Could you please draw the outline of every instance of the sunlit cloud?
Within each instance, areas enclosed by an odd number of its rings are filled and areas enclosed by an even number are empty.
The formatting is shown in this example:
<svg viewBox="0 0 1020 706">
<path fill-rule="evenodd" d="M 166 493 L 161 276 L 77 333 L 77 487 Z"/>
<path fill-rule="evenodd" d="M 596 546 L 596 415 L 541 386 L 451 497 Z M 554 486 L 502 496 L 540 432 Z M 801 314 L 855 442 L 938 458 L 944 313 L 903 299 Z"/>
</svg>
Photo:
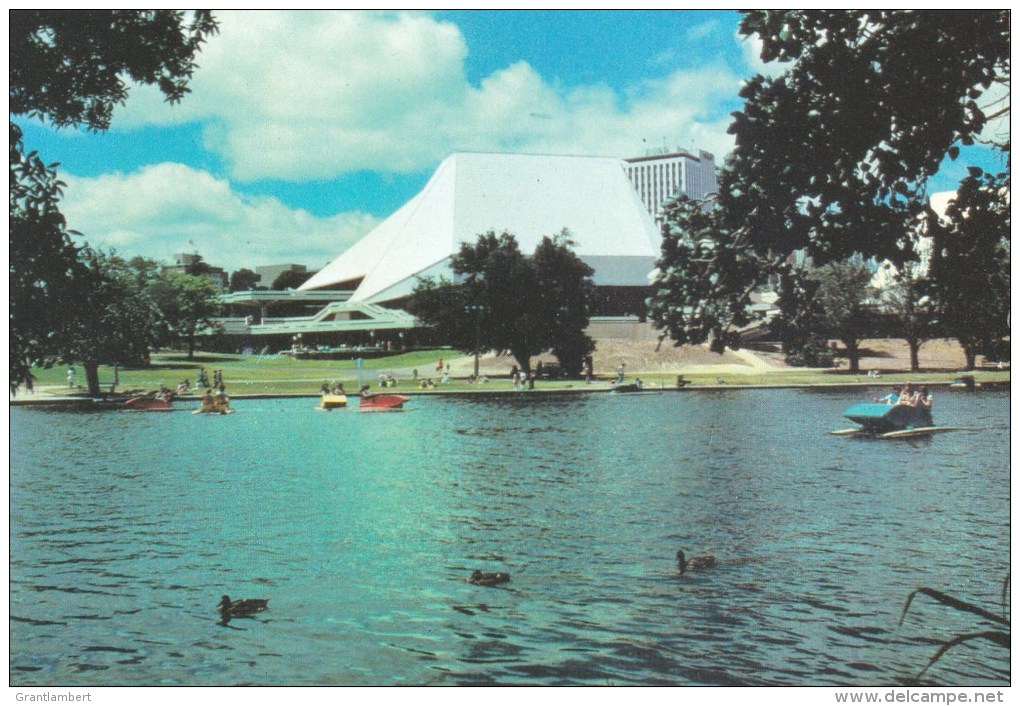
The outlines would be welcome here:
<svg viewBox="0 0 1020 706">
<path fill-rule="evenodd" d="M 114 173 L 92 178 L 62 175 L 67 184 L 62 208 L 70 227 L 81 232 L 84 240 L 94 246 L 114 249 L 126 256 L 142 255 L 169 263 L 175 253 L 200 252 L 207 262 L 232 270 L 259 265 L 296 262 L 319 268 L 377 225 L 377 219 L 364 213 L 345 213 L 326 218 L 317 217 L 301 209 L 291 209 L 273 197 L 244 195 L 235 190 L 229 181 L 175 162 L 148 166 L 129 174 Z"/>
<path fill-rule="evenodd" d="M 469 49 L 457 26 L 423 13 L 389 12 L 228 12 L 220 14 L 221 32 L 203 49 L 190 96 L 169 111 L 152 90 L 137 89 L 116 123 L 120 128 L 170 121 L 197 121 L 204 126 L 204 147 L 222 157 L 232 178 L 241 181 L 275 178 L 299 181 L 328 178 L 361 170 L 405 173 L 429 170 L 450 153 L 462 150 L 540 152 L 629 156 L 643 140 L 666 134 L 669 142 L 688 143 L 723 154 L 731 145 L 714 107 L 723 96 L 732 98 L 738 87 L 738 77 L 723 66 L 680 71 L 620 91 L 604 85 L 564 86 L 551 84 L 524 60 L 499 69 L 474 84 L 466 78 L 465 61 Z"/>
<path fill-rule="evenodd" d="M 691 43 L 702 42 L 709 38 L 719 30 L 722 25 L 721 21 L 713 19 L 689 27 L 684 33 L 684 41 Z"/>
</svg>

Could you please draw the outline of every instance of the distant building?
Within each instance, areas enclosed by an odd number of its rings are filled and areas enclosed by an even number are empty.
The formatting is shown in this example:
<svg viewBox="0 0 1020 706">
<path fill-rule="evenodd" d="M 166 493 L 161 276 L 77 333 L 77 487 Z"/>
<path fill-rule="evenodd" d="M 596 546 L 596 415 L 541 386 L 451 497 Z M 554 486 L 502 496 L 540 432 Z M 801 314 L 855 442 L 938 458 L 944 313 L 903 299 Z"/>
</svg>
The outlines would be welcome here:
<svg viewBox="0 0 1020 706">
<path fill-rule="evenodd" d="M 901 274 L 906 274 L 912 279 L 918 279 L 924 276 L 928 271 L 932 254 L 933 242 L 922 227 L 910 236 L 918 260 L 904 263 L 905 272 L 902 272 L 887 260 L 880 262 L 871 282 L 871 286 L 879 292 L 883 292 L 896 284 Z M 929 205 L 941 219 L 945 219 L 949 202 L 957 197 L 956 191 L 947 191 L 933 193 L 929 199 Z"/>
<path fill-rule="evenodd" d="M 661 207 L 667 201 L 681 194 L 695 200 L 702 199 L 716 193 L 718 187 L 714 155 L 702 150 L 697 157 L 679 148 L 676 152 L 651 155 L 625 159 L 627 174 L 649 213 L 658 221 Z"/>
<path fill-rule="evenodd" d="M 260 286 L 271 287 L 278 277 L 285 272 L 305 273 L 308 271 L 306 266 L 298 264 L 281 264 L 277 265 L 256 266 L 254 271 L 260 276 Z"/>
<path fill-rule="evenodd" d="M 205 262 L 199 253 L 179 253 L 174 255 L 174 264 L 166 267 L 166 271 L 188 274 L 194 273 L 205 276 L 217 286 L 223 289 L 227 288 L 229 280 L 227 272 L 222 268 L 213 266 Z"/>
</svg>

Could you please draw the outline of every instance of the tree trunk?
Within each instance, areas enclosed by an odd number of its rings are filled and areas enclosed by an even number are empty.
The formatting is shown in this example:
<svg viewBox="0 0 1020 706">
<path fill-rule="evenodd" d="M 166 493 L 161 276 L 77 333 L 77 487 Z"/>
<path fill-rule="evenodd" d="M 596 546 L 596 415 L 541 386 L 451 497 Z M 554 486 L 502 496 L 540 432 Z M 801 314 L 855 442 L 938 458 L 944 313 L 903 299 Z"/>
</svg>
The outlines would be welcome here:
<svg viewBox="0 0 1020 706">
<path fill-rule="evenodd" d="M 99 366 L 97 362 L 85 362 L 83 365 L 85 373 L 87 390 L 89 395 L 95 397 L 101 396 L 98 368 Z"/>
<path fill-rule="evenodd" d="M 974 370 L 976 367 L 976 360 L 977 352 L 975 346 L 970 346 L 964 345 L 964 349 L 966 364 L 965 370 Z"/>
<path fill-rule="evenodd" d="M 921 340 L 914 338 L 907 338 L 906 340 L 908 344 L 910 356 L 910 372 L 919 372 L 919 349 L 921 345 Z"/>
<path fill-rule="evenodd" d="M 846 347 L 847 356 L 849 365 L 849 373 L 860 373 L 859 362 L 860 354 L 857 340 L 849 341 L 844 340 L 843 342 Z"/>
<path fill-rule="evenodd" d="M 194 360 L 195 341 L 196 337 L 193 332 L 188 335 L 187 341 L 188 343 L 188 349 L 187 360 Z"/>
<path fill-rule="evenodd" d="M 518 351 L 511 349 L 511 352 L 513 356 L 518 363 L 521 369 L 525 373 L 530 373 L 530 356 Z"/>
</svg>

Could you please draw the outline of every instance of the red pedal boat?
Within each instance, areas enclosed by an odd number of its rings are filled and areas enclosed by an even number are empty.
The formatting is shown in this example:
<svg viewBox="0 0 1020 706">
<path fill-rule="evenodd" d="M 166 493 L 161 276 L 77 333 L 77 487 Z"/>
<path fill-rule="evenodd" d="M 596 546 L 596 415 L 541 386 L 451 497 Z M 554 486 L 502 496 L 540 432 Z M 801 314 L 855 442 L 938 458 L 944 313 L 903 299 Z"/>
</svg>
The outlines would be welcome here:
<svg viewBox="0 0 1020 706">
<path fill-rule="evenodd" d="M 147 396 L 140 396 L 127 399 L 124 403 L 124 406 L 129 409 L 139 411 L 167 411 L 171 410 L 171 400 L 159 397 Z"/>
<path fill-rule="evenodd" d="M 372 394 L 367 388 L 363 388 L 359 396 L 360 402 L 360 411 L 401 411 L 404 405 L 410 398 L 401 395 L 391 394 Z"/>
</svg>

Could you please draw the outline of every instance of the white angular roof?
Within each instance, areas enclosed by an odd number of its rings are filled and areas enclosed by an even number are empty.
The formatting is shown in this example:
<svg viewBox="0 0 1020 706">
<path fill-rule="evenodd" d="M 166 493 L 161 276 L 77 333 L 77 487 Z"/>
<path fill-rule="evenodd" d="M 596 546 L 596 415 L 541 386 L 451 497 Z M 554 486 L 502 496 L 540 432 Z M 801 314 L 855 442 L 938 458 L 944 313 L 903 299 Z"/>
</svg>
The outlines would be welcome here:
<svg viewBox="0 0 1020 706">
<path fill-rule="evenodd" d="M 419 276 L 450 274 L 449 261 L 463 242 L 474 243 L 479 235 L 488 231 L 513 233 L 524 253 L 532 253 L 544 235 L 554 236 L 566 228 L 575 244 L 574 251 L 595 270 L 595 285 L 644 286 L 660 252 L 661 235 L 627 177 L 624 162 L 617 158 L 502 154 L 457 153 L 444 160 L 421 192 L 300 287 L 303 291 L 361 280 L 350 300 L 379 303 L 411 294 Z"/>
</svg>

